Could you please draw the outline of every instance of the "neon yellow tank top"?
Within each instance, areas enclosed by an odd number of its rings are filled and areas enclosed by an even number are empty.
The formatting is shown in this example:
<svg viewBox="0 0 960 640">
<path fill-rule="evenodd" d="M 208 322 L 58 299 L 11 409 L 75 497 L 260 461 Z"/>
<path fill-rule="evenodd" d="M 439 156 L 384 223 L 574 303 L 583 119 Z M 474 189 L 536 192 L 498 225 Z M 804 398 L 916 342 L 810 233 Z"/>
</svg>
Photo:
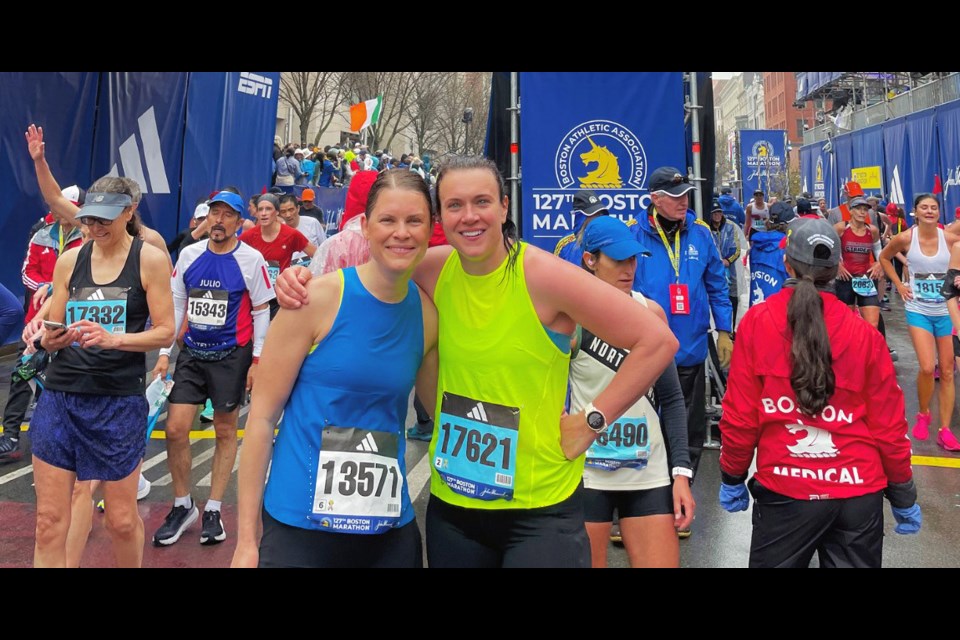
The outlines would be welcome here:
<svg viewBox="0 0 960 640">
<path fill-rule="evenodd" d="M 493 273 L 475 277 L 464 272 L 457 252 L 451 253 L 441 272 L 433 295 L 439 318 L 439 380 L 436 428 L 430 445 L 431 493 L 449 504 L 478 509 L 527 509 L 554 505 L 568 498 L 578 486 L 584 469 L 584 455 L 573 461 L 566 460 L 560 447 L 559 421 L 563 409 L 570 357 L 553 342 L 537 315 L 526 286 L 523 264 L 526 244 L 521 242 L 514 268 L 507 269 L 508 258 Z"/>
</svg>

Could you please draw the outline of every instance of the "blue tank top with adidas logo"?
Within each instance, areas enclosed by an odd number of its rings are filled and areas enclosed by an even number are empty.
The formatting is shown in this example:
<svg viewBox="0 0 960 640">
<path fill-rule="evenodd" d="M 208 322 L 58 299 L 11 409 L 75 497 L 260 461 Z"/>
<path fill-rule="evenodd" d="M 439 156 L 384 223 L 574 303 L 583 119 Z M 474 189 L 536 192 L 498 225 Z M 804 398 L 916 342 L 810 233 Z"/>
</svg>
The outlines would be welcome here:
<svg viewBox="0 0 960 640">
<path fill-rule="evenodd" d="M 300 528 L 352 534 L 379 534 L 404 525 L 415 519 L 406 480 L 404 428 L 410 394 L 423 356 L 423 324 L 421 303 L 417 287 L 411 280 L 405 300 L 394 304 L 379 301 L 364 288 L 353 267 L 340 271 L 342 293 L 338 312 L 330 331 L 305 358 L 280 421 L 263 505 L 268 513 L 280 522 Z"/>
</svg>

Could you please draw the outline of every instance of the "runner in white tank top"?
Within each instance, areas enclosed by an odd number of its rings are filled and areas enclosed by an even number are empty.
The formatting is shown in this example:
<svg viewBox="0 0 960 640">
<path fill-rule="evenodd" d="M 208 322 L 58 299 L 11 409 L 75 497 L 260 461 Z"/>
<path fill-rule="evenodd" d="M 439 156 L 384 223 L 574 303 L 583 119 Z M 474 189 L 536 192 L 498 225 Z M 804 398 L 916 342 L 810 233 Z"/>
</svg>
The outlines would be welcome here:
<svg viewBox="0 0 960 640">
<path fill-rule="evenodd" d="M 931 418 L 929 407 L 934 391 L 934 373 L 937 361 L 941 362 L 938 394 L 941 425 L 937 440 L 938 445 L 949 451 L 960 451 L 960 444 L 949 429 L 955 399 L 952 333 L 953 329 L 945 299 L 941 292 L 950 260 L 950 247 L 960 239 L 957 235 L 939 228 L 940 214 L 939 202 L 933 194 L 920 194 L 915 198 L 916 224 L 913 228 L 895 235 L 881 253 L 880 260 L 887 275 L 904 301 L 906 320 L 919 365 L 917 384 L 919 408 L 912 434 L 915 439 L 924 440 L 928 437 Z M 905 253 L 910 274 L 909 284 L 904 284 L 896 273 L 891 259 L 898 253 Z"/>
</svg>

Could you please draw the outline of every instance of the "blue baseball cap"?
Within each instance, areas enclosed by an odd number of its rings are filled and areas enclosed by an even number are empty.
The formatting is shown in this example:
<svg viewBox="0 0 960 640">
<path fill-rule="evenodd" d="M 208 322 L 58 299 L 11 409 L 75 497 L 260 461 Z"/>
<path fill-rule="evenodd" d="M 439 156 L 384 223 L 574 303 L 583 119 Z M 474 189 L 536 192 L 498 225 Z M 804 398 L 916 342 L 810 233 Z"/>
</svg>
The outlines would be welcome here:
<svg viewBox="0 0 960 640">
<path fill-rule="evenodd" d="M 208 206 L 216 202 L 223 202 L 239 213 L 242 214 L 245 208 L 242 197 L 234 193 L 226 191 L 221 191 L 208 201 Z"/>
<path fill-rule="evenodd" d="M 624 260 L 643 252 L 643 247 L 635 239 L 629 229 L 623 222 L 616 218 L 608 216 L 602 216 L 595 219 L 588 225 L 584 233 L 583 244 L 584 250 L 592 253 L 598 250 L 615 260 Z"/>
</svg>

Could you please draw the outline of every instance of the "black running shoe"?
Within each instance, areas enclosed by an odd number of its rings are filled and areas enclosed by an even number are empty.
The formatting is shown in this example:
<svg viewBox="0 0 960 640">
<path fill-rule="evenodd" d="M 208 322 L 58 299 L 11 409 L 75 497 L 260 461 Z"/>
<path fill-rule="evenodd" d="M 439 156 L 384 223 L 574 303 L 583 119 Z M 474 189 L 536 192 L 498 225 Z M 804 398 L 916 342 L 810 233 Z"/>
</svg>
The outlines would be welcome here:
<svg viewBox="0 0 960 640">
<path fill-rule="evenodd" d="M 153 537 L 153 544 L 156 546 L 168 546 L 176 543 L 189 526 L 195 522 L 199 516 L 199 512 L 195 504 L 192 507 L 174 506 L 168 514 L 163 524 L 156 532 Z"/>
<path fill-rule="evenodd" d="M 221 512 L 218 510 L 204 510 L 202 520 L 202 531 L 199 542 L 203 545 L 213 545 L 224 541 L 227 536 L 221 520 Z"/>
<path fill-rule="evenodd" d="M 22 457 L 22 452 L 19 447 L 19 440 L 4 434 L 0 436 L 0 462 L 10 462 L 18 460 Z"/>
</svg>

